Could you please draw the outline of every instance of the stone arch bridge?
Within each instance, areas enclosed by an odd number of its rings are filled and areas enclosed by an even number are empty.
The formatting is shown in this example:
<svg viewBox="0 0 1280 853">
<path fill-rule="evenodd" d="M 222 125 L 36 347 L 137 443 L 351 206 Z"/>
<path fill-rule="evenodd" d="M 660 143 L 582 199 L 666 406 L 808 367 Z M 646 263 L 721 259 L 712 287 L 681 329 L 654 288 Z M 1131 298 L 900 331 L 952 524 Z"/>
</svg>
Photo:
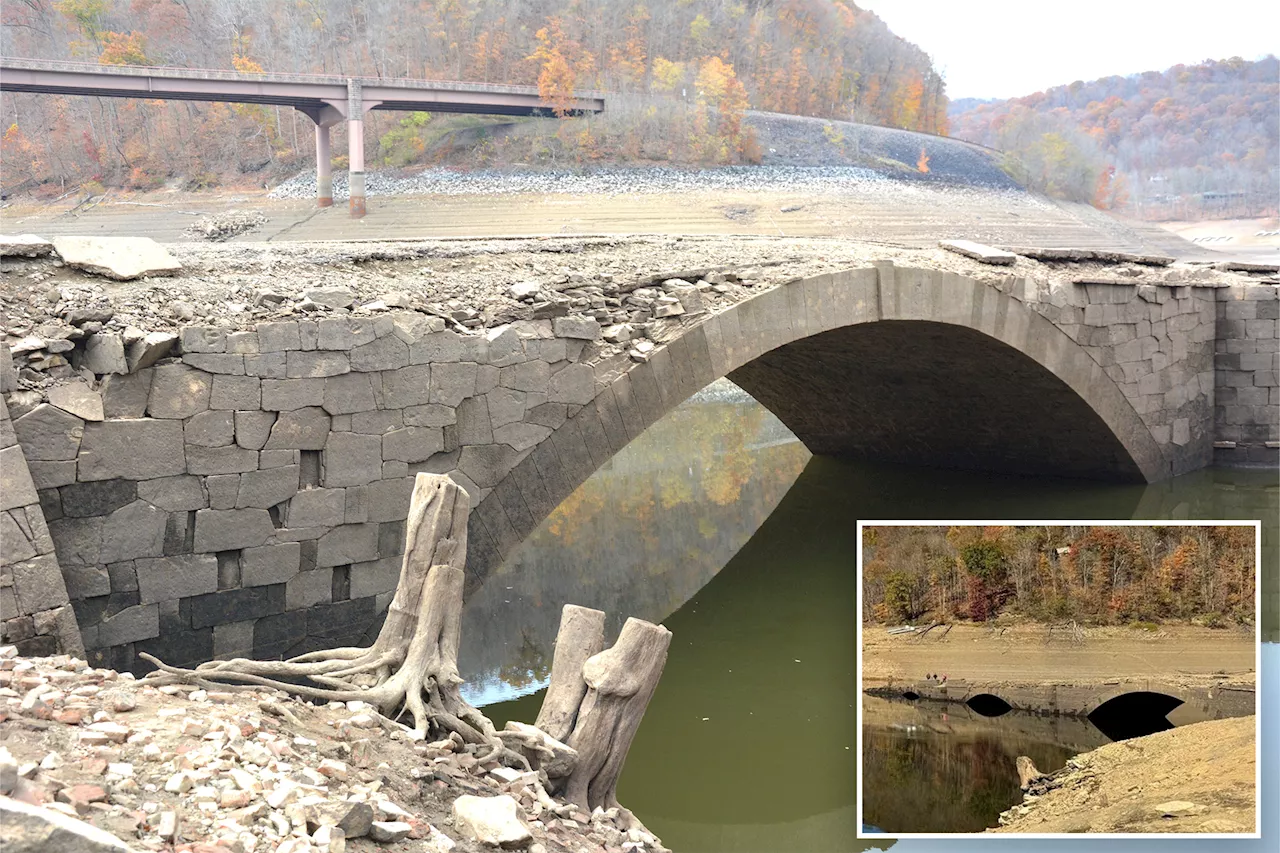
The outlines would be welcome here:
<svg viewBox="0 0 1280 853">
<path fill-rule="evenodd" d="M 727 375 L 777 414 L 815 453 L 884 458 L 919 464 L 1153 482 L 1209 464 L 1217 444 L 1276 454 L 1276 287 L 1040 283 L 1011 275 L 985 283 L 959 274 L 880 263 L 773 286 L 716 312 L 700 311 L 695 297 L 684 316 L 657 323 L 658 346 L 643 361 L 603 343 L 596 321 L 578 316 L 519 321 L 478 334 L 448 332 L 439 318 L 413 313 L 261 323 L 251 331 L 185 327 L 174 351 L 151 367 L 144 358 L 101 377 L 101 412 L 63 400 L 16 405 L 5 453 L 5 544 L 4 623 L 8 637 L 50 636 L 74 624 L 100 662 L 128 669 L 141 649 L 180 664 L 233 653 L 269 657 L 355 641 L 387 606 L 396 583 L 412 478 L 420 470 L 451 474 L 473 494 L 467 565 L 473 589 L 573 490 L 634 437 L 708 382 Z M 86 364 L 109 364 L 110 340 Z"/>
</svg>

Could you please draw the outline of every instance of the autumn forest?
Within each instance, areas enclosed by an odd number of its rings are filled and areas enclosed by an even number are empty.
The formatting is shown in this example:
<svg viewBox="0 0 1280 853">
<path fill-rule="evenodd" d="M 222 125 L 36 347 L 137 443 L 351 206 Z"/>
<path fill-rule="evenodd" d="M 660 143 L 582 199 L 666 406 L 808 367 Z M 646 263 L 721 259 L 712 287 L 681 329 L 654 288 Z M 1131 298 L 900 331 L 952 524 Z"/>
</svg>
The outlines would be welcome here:
<svg viewBox="0 0 1280 853">
<path fill-rule="evenodd" d="M 960 619 L 986 622 L 1002 615 L 1020 616 L 1048 622 L 1074 620 L 1090 624 L 1152 625 L 1163 621 L 1187 621 L 1212 627 L 1254 624 L 1256 596 L 1255 533 L 1254 526 L 1069 526 L 984 527 L 866 526 L 863 531 L 863 618 L 895 624 Z"/>
</svg>

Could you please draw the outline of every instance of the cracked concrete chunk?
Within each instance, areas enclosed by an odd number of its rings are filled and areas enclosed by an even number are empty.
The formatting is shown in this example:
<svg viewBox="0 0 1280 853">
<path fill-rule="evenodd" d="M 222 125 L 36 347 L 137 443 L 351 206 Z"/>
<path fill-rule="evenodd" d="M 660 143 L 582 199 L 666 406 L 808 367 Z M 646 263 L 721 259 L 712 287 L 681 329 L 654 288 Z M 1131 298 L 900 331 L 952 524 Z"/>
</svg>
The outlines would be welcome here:
<svg viewBox="0 0 1280 853">
<path fill-rule="evenodd" d="M 54 246 L 52 242 L 31 234 L 21 235 L 0 235 L 0 257 L 40 257 L 49 255 L 53 250 Z"/>
<path fill-rule="evenodd" d="M 53 241 L 54 248 L 67 265 L 116 280 L 130 280 L 145 276 L 169 276 L 183 268 L 163 247 L 150 238 L 140 237 L 56 237 Z"/>
</svg>

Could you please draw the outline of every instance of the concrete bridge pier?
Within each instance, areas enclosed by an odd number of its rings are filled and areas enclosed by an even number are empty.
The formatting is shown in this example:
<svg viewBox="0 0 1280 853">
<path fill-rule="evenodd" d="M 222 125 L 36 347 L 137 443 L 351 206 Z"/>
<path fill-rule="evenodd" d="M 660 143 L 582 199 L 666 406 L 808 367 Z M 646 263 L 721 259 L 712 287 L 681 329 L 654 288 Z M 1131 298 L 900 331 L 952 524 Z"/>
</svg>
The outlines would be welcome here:
<svg viewBox="0 0 1280 853">
<path fill-rule="evenodd" d="M 316 134 L 317 184 L 317 207 L 331 207 L 333 203 L 332 194 L 332 174 L 330 126 L 317 123 L 315 130 Z"/>
<path fill-rule="evenodd" d="M 362 100 L 362 86 L 360 81 L 352 79 L 348 81 L 348 114 L 349 182 L 349 210 L 352 218 L 362 218 L 366 213 L 363 115 L 366 108 Z"/>
</svg>

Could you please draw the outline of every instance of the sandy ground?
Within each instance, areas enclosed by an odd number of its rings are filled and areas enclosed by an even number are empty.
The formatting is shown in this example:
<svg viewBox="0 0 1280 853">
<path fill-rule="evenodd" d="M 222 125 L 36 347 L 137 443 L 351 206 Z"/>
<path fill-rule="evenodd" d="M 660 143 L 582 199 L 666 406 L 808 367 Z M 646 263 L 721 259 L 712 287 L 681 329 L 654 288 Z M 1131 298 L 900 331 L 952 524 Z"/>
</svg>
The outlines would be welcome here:
<svg viewBox="0 0 1280 853">
<path fill-rule="evenodd" d="M 1217 676 L 1250 683 L 1255 678 L 1256 640 L 1252 634 L 1237 630 L 1216 630 L 1186 626 L 1164 626 L 1154 632 L 1123 627 L 1085 629 L 1085 641 L 1077 646 L 1061 631 L 1046 643 L 1046 628 L 1041 625 L 1018 625 L 997 633 L 980 626 L 956 625 L 941 641 L 931 638 L 938 630 L 919 639 L 912 635 L 888 635 L 882 625 L 863 629 L 862 679 L 864 688 L 893 679 L 918 679 L 932 673 L 944 673 L 952 680 L 964 679 L 973 682 L 1017 682 L 1027 684 L 1081 684 L 1122 680 L 1157 679 L 1192 683 Z"/>
<path fill-rule="evenodd" d="M 1061 777 L 1062 785 L 1006 813 L 1006 824 L 989 832 L 1010 833 L 1245 833 L 1255 831 L 1257 794 L 1256 716 L 1203 722 L 1144 737 L 1107 745 L 1072 759 L 1077 769 Z"/>
<path fill-rule="evenodd" d="M 1280 258 L 1280 218 L 1276 217 L 1206 221 L 1173 221 L 1158 223 L 1161 227 L 1198 247 L 1239 256 L 1243 259 L 1264 262 L 1274 262 Z"/>
</svg>

